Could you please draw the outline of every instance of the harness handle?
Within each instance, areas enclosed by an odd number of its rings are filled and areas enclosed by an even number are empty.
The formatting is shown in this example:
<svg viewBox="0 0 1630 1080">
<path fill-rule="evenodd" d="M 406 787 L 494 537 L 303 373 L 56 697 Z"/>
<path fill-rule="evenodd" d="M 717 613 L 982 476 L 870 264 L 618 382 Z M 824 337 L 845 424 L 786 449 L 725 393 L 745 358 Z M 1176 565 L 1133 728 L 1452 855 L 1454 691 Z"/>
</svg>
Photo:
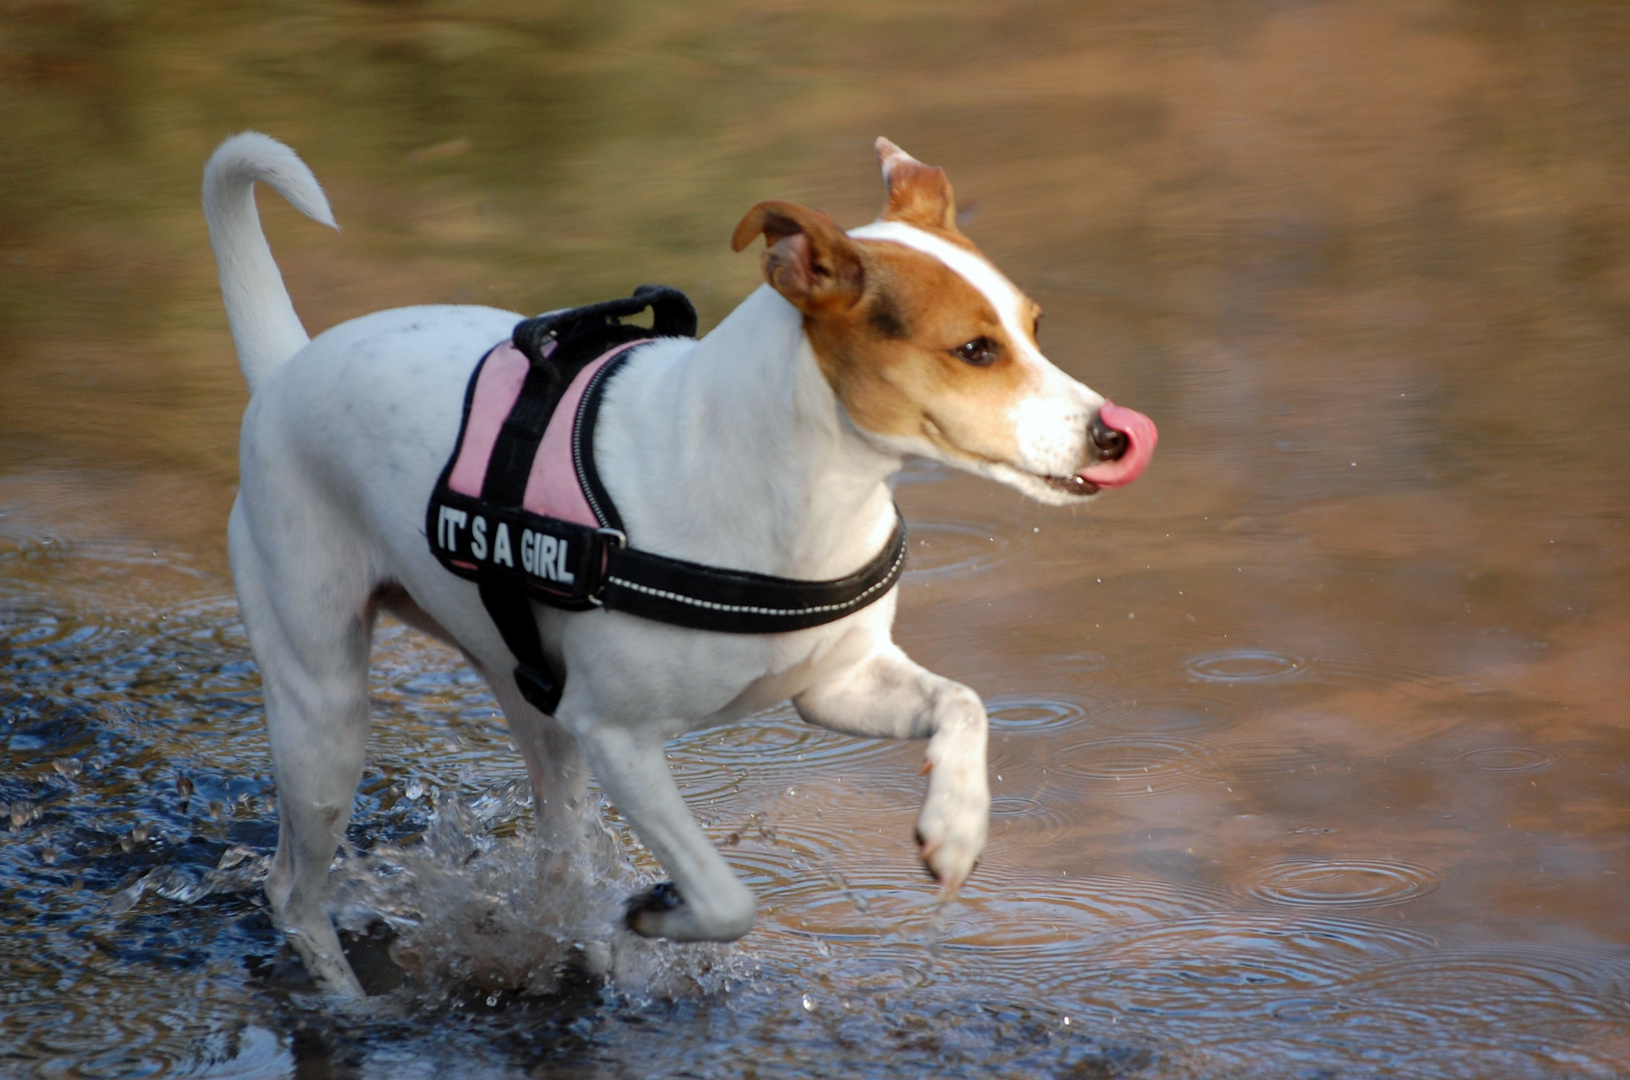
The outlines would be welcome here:
<svg viewBox="0 0 1630 1080">
<path fill-rule="evenodd" d="M 698 326 L 697 314 L 691 302 L 683 292 L 664 285 L 641 285 L 630 297 L 545 313 L 517 324 L 512 335 L 512 343 L 535 366 L 544 364 L 548 347 L 554 343 L 551 353 L 568 346 L 573 339 L 593 334 L 597 352 L 622 342 L 643 337 L 694 337 Z M 651 329 L 625 324 L 621 320 L 638 314 L 648 308 L 654 313 Z"/>
</svg>

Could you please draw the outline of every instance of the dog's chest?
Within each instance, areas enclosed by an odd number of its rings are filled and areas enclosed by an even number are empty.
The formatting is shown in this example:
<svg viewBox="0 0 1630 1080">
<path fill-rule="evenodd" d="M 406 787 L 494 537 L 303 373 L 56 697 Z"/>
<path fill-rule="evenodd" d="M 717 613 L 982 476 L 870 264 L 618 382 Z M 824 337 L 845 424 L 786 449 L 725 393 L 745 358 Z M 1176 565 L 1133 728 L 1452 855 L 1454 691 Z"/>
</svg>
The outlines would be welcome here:
<svg viewBox="0 0 1630 1080">
<path fill-rule="evenodd" d="M 566 616 L 558 626 L 561 647 L 577 682 L 569 688 L 565 709 L 646 726 L 661 718 L 669 736 L 735 722 L 791 699 L 866 653 L 883 636 L 894 605 L 893 593 L 883 601 L 840 622 L 783 635 L 733 635 L 690 632 L 637 619 Z"/>
</svg>

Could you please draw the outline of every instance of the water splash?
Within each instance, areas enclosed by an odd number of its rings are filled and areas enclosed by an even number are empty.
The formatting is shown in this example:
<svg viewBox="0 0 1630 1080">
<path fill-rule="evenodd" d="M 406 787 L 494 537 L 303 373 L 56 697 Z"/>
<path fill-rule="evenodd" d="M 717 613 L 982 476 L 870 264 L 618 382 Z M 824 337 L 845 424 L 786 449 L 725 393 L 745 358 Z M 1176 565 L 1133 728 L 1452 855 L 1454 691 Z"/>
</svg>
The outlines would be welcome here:
<svg viewBox="0 0 1630 1080">
<path fill-rule="evenodd" d="M 336 919 L 340 928 L 362 934 L 381 922 L 396 934 L 388 955 L 416 985 L 415 992 L 447 997 L 475 989 L 490 994 L 548 995 L 585 978 L 601 981 L 628 995 L 666 999 L 724 992 L 753 974 L 753 963 L 738 946 L 712 943 L 683 944 L 639 937 L 621 926 L 625 901 L 656 881 L 633 863 L 594 801 L 585 801 L 558 836 L 544 837 L 524 827 L 502 835 L 530 810 L 530 791 L 523 779 L 489 789 L 471 800 L 438 800 L 421 842 L 414 844 L 381 844 L 366 852 L 351 851 L 339 860 L 334 878 Z"/>
<path fill-rule="evenodd" d="M 227 893 L 244 893 L 258 888 L 264 881 L 270 862 L 270 857 L 243 846 L 233 846 L 223 853 L 215 868 L 200 872 L 195 868 L 171 864 L 160 865 L 118 891 L 109 901 L 108 912 L 114 915 L 122 914 L 137 906 L 148 891 L 167 900 L 190 905 L 210 896 Z"/>
</svg>

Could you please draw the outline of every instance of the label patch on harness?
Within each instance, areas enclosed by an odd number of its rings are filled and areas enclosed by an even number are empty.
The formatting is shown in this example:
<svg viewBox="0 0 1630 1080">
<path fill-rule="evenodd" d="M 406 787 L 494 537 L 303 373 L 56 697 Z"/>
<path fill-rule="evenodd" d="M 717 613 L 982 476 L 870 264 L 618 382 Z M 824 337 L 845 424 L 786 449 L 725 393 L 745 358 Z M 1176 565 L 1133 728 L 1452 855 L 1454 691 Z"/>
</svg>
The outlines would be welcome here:
<svg viewBox="0 0 1630 1080">
<path fill-rule="evenodd" d="M 444 505 L 439 508 L 437 546 L 452 558 L 463 559 L 467 550 L 471 563 L 490 561 L 491 565 L 511 570 L 517 569 L 516 550 L 520 569 L 529 575 L 568 585 L 575 583 L 575 574 L 569 569 L 572 538 L 553 535 L 545 530 L 521 525 L 518 544 L 511 540 L 510 523 L 499 518 L 490 527 L 487 515 Z"/>
<path fill-rule="evenodd" d="M 462 576 L 474 579 L 484 569 L 516 578 L 532 593 L 545 601 L 586 602 L 599 580 L 606 539 L 594 530 L 568 522 L 542 517 L 520 508 L 508 509 L 443 489 L 432 502 L 433 549 L 441 563 Z"/>
</svg>

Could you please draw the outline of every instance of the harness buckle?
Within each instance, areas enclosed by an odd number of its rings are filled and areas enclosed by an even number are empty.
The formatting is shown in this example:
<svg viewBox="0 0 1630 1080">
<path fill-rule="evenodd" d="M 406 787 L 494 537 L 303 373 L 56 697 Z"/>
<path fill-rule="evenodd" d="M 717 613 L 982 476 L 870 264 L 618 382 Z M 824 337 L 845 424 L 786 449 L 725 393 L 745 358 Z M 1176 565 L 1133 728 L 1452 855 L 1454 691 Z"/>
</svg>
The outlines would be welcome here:
<svg viewBox="0 0 1630 1080">
<path fill-rule="evenodd" d="M 596 535 L 603 538 L 607 541 L 607 551 L 619 551 L 627 549 L 628 543 L 626 533 L 619 529 L 608 527 L 600 527 L 595 530 Z M 603 596 L 607 583 L 607 577 L 603 573 L 597 588 L 587 596 L 588 602 L 597 607 L 604 606 Z"/>
</svg>

